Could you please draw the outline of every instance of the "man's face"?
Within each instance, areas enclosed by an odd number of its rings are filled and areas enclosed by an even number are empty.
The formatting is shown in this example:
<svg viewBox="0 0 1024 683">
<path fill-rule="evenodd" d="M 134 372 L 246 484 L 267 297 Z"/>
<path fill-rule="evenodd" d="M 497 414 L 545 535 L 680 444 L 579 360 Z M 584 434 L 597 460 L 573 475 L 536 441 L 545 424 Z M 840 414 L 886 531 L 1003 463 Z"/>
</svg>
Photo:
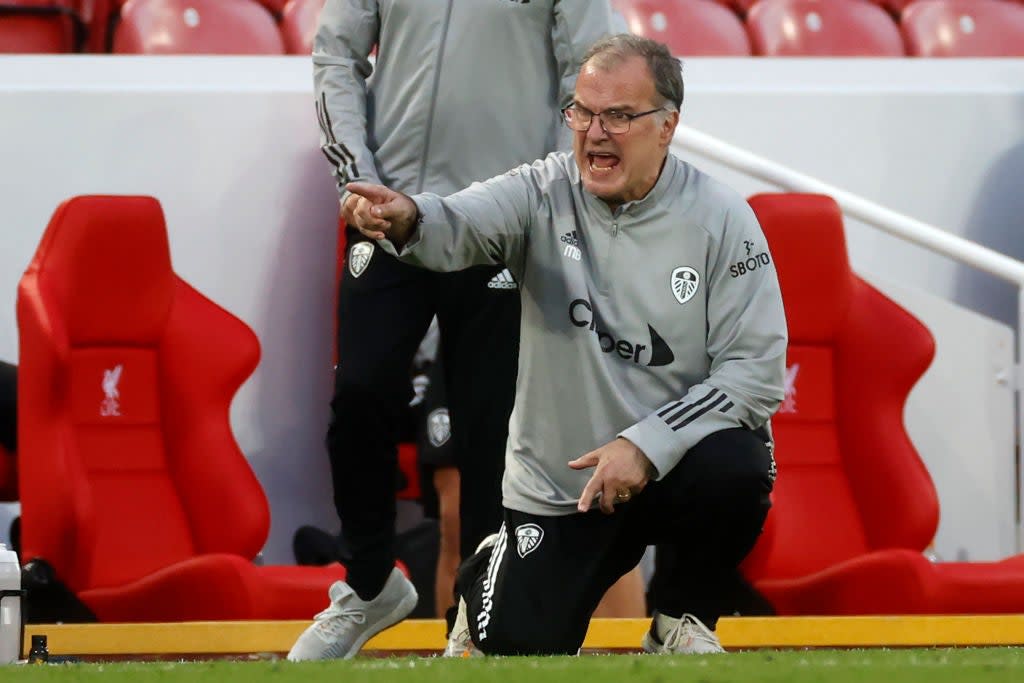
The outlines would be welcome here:
<svg viewBox="0 0 1024 683">
<path fill-rule="evenodd" d="M 627 133 L 605 133 L 596 113 L 611 111 L 636 114 L 656 108 L 663 100 L 657 93 L 646 62 L 642 57 L 633 56 L 606 69 L 597 68 L 591 61 L 584 65 L 577 79 L 574 103 L 577 108 L 595 113 L 588 132 L 574 131 L 574 153 L 585 189 L 606 202 L 613 209 L 624 203 L 642 198 L 655 184 L 678 120 L 678 112 L 658 112 L 632 120 Z"/>
</svg>

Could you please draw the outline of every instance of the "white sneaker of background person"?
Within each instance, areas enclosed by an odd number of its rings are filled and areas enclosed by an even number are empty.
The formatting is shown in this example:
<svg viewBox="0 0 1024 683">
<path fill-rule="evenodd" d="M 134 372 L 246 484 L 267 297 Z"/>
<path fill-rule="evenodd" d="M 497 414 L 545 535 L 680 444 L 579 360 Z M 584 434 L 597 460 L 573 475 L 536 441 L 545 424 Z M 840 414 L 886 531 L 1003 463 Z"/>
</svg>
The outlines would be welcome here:
<svg viewBox="0 0 1024 683">
<path fill-rule="evenodd" d="M 314 617 L 314 621 L 300 636 L 287 655 L 289 661 L 301 661 L 331 659 L 346 659 L 355 656 L 367 641 L 376 634 L 404 619 L 416 607 L 418 596 L 413 585 L 398 568 L 394 568 L 380 593 L 370 601 L 363 601 L 346 582 L 336 581 L 329 589 L 330 605 Z"/>
<path fill-rule="evenodd" d="M 655 654 L 717 654 L 725 652 L 717 636 L 698 619 L 690 614 L 683 614 L 681 618 L 675 618 L 655 612 L 651 628 L 643 637 L 642 647 L 645 652 Z"/>
</svg>

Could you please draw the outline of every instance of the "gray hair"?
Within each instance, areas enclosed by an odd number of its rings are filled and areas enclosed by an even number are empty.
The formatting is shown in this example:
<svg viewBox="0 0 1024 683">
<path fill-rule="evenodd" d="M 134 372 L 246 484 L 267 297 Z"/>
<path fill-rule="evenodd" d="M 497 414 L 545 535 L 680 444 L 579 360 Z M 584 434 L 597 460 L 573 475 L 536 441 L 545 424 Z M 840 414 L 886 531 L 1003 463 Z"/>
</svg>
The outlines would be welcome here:
<svg viewBox="0 0 1024 683">
<path fill-rule="evenodd" d="M 583 64 L 593 61 L 595 66 L 601 69 L 608 69 L 634 56 L 642 57 L 646 62 L 657 92 L 664 100 L 662 106 L 668 107 L 672 105 L 676 111 L 681 110 L 684 94 L 684 88 L 681 65 L 664 44 L 654 40 L 627 33 L 622 33 L 601 38 L 590 47 L 583 58 Z"/>
</svg>

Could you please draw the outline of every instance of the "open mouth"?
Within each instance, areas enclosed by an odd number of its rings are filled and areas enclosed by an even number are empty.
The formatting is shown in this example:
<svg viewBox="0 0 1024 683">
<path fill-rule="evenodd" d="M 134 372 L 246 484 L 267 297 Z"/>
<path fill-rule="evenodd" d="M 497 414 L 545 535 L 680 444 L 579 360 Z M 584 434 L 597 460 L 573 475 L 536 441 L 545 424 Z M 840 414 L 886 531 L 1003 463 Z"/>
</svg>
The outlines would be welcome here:
<svg viewBox="0 0 1024 683">
<path fill-rule="evenodd" d="M 588 156 L 589 167 L 592 174 L 604 174 L 609 173 L 619 165 L 620 161 L 619 157 L 613 154 L 597 152 L 599 153 L 589 153 Z"/>
</svg>

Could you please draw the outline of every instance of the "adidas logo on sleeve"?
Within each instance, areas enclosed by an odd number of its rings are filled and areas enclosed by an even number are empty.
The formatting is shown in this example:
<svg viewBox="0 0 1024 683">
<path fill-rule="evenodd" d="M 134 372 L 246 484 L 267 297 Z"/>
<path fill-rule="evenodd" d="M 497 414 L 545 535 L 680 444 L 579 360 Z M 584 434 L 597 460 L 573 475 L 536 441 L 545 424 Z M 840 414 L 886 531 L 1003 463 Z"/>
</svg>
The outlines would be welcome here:
<svg viewBox="0 0 1024 683">
<path fill-rule="evenodd" d="M 514 278 L 508 269 L 506 268 L 494 276 L 487 284 L 487 288 L 506 290 L 518 289 L 518 286 Z"/>
</svg>

